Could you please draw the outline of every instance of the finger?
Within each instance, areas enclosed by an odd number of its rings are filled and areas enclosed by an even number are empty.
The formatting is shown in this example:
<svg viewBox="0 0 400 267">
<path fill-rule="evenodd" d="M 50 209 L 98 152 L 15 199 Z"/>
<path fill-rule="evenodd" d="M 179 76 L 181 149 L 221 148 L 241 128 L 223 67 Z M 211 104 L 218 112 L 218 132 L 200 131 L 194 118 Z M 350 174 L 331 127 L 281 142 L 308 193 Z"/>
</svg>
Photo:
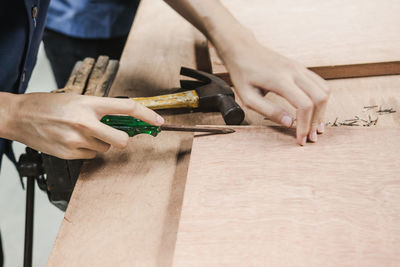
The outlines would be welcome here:
<svg viewBox="0 0 400 267">
<path fill-rule="evenodd" d="M 128 99 L 119 99 L 115 98 L 97 97 L 95 103 L 95 110 L 99 116 L 99 119 L 105 115 L 114 114 L 119 114 L 128 115 L 144 121 L 153 125 L 157 125 L 158 126 L 163 124 L 164 120 L 162 117 L 152 110 L 132 100 Z"/>
<path fill-rule="evenodd" d="M 321 88 L 319 86 L 314 80 L 310 78 L 306 75 L 302 75 L 297 77 L 295 81 L 298 86 L 305 92 L 312 101 L 314 108 L 310 128 L 308 135 L 308 139 L 313 142 L 317 142 L 317 130 L 320 123 L 322 122 L 328 99 L 328 94 Z"/>
<path fill-rule="evenodd" d="M 255 88 L 250 88 L 246 90 L 247 94 L 243 100 L 247 107 L 263 115 L 272 121 L 282 125 L 289 128 L 292 125 L 293 121 L 292 117 L 289 112 L 288 112 L 279 106 L 264 98 L 261 93 L 257 92 Z"/>
<path fill-rule="evenodd" d="M 127 133 L 123 131 L 115 129 L 107 125 L 102 123 L 100 121 L 94 125 L 90 127 L 91 131 L 90 135 L 96 138 L 105 143 L 120 149 L 122 149 L 126 147 L 128 143 L 129 139 L 129 137 Z"/>
<path fill-rule="evenodd" d="M 329 98 L 331 94 L 331 90 L 328 86 L 325 80 L 315 73 L 311 71 L 309 71 L 311 77 L 314 78 L 314 81 L 317 82 L 321 89 L 322 88 L 328 95 Z M 317 129 L 317 133 L 322 134 L 325 130 L 324 116 L 327 104 L 322 112 L 323 115 L 320 118 L 319 124 Z"/>
<path fill-rule="evenodd" d="M 296 130 L 296 136 L 298 144 L 305 145 L 310 128 L 312 118 L 313 110 L 313 103 L 303 90 L 296 85 L 294 81 L 290 80 L 282 81 L 279 86 L 279 90 L 271 90 L 284 98 L 292 105 L 296 108 L 296 121 L 297 125 Z"/>
<path fill-rule="evenodd" d="M 88 138 L 87 143 L 86 141 L 86 146 L 85 148 L 98 152 L 102 152 L 103 153 L 108 151 L 111 145 L 98 139 L 94 137 L 91 138 Z"/>
</svg>

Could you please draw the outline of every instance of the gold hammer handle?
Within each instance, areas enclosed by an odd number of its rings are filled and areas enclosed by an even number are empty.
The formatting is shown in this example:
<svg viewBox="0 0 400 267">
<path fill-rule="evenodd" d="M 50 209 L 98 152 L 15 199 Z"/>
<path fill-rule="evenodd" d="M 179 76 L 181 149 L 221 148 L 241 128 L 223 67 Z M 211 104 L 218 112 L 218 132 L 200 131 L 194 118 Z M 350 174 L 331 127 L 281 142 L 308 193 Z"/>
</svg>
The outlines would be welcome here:
<svg viewBox="0 0 400 267">
<path fill-rule="evenodd" d="M 188 91 L 177 93 L 158 96 L 150 97 L 144 97 L 130 98 L 133 100 L 151 109 L 155 110 L 160 109 L 183 108 L 198 108 L 199 102 L 199 98 L 195 90 L 191 90 L 193 91 Z"/>
</svg>

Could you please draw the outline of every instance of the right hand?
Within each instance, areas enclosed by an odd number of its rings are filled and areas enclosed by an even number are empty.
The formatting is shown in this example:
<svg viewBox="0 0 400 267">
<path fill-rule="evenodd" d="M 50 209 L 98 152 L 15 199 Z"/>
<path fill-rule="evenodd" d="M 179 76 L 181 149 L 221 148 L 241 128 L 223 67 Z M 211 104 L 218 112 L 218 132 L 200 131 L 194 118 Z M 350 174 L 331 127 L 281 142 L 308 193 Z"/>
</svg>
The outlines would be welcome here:
<svg viewBox="0 0 400 267">
<path fill-rule="evenodd" d="M 94 158 L 97 152 L 105 152 L 112 146 L 121 149 L 127 146 L 129 138 L 128 134 L 101 123 L 100 119 L 105 115 L 114 114 L 129 115 L 154 125 L 160 125 L 164 122 L 163 118 L 153 111 L 129 99 L 106 98 L 102 97 L 76 95 L 67 93 L 63 94 L 45 93 L 32 93 L 18 96 L 17 104 L 10 107 L 9 117 L 7 125 L 9 139 L 17 141 L 39 151 L 65 159 L 79 159 Z"/>
</svg>

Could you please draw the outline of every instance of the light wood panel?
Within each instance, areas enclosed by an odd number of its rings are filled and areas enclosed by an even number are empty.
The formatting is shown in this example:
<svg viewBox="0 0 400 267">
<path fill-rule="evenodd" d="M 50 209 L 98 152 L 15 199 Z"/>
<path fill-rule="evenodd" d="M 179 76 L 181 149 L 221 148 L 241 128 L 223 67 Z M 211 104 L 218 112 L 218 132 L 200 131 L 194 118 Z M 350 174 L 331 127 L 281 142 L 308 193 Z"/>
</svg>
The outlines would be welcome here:
<svg viewBox="0 0 400 267">
<path fill-rule="evenodd" d="M 139 136 L 132 138 L 128 148 L 122 151 L 112 150 L 92 161 L 86 162 L 77 183 L 47 266 L 170 266 L 173 257 L 192 140 L 192 134 L 164 132 L 156 138 L 148 136 Z M 149 96 L 170 92 L 179 86 L 179 67 L 184 66 L 206 70 L 210 68 L 206 40 L 195 30 L 161 1 L 144 0 L 141 4 L 120 63 L 120 69 L 110 93 L 111 96 Z M 384 78 L 356 79 L 329 82 L 334 90 L 328 113 L 328 119 L 357 115 L 363 105 L 372 103 L 388 105 L 397 109 L 399 103 L 398 76 Z M 195 113 L 187 114 L 164 114 L 168 123 L 193 125 L 198 124 L 224 124 L 219 113 Z M 271 125 L 262 117 L 246 109 L 246 124 Z M 400 122 L 397 112 L 384 117 L 376 127 L 390 126 Z M 271 93 L 268 98 L 286 103 Z M 294 137 L 291 142 L 296 148 Z"/>
<path fill-rule="evenodd" d="M 286 56 L 299 61 L 308 67 L 315 67 L 396 61 L 400 60 L 400 36 L 397 31 L 400 24 L 400 1 L 394 0 L 385 0 L 378 3 L 374 0 L 358 0 L 354 1 L 338 0 L 326 1 L 304 0 L 287 0 L 283 1 L 273 0 L 252 0 L 248 1 L 234 0 L 221 0 L 224 4 L 234 15 L 239 21 L 253 31 L 258 40 L 263 44 Z M 212 48 L 211 55 L 214 73 L 227 72 Z M 398 65 L 394 71 L 399 71 Z M 346 71 L 361 71 L 351 69 Z"/>
<path fill-rule="evenodd" d="M 238 128 L 237 133 L 221 136 L 198 136 L 194 138 L 173 266 L 384 266 L 398 266 L 400 262 L 400 129 L 331 128 L 319 143 L 302 147 L 294 146 L 290 132 L 264 127 Z"/>
<path fill-rule="evenodd" d="M 111 150 L 94 160 L 85 163 L 72 196 L 47 266 L 168 266 L 172 260 L 178 222 L 192 139 L 192 133 L 171 133 L 165 132 L 154 138 L 150 136 L 137 136 L 132 138 L 127 148 L 123 151 Z M 179 86 L 179 69 L 183 66 L 207 70 L 210 66 L 206 41 L 193 27 L 186 22 L 162 1 L 142 1 L 120 63 L 120 69 L 110 93 L 111 96 L 123 95 L 130 96 L 147 96 L 170 92 Z M 185 114 L 165 115 L 167 123 L 200 124 L 223 124 L 222 116 L 216 113 L 206 114 Z"/>
<path fill-rule="evenodd" d="M 400 61 L 394 61 L 390 62 L 366 63 L 357 64 L 341 65 L 314 67 L 307 68 L 312 71 L 321 77 L 326 80 L 339 79 L 347 78 L 370 77 L 376 76 L 399 75 L 400 73 Z M 230 75 L 228 72 L 214 72 L 214 76 L 215 75 L 223 80 L 232 87 L 233 84 Z M 226 71 L 226 70 L 219 61 L 216 71 L 220 68 L 222 69 L 219 71 Z M 217 57 L 215 51 L 211 53 L 212 56 Z"/>
</svg>

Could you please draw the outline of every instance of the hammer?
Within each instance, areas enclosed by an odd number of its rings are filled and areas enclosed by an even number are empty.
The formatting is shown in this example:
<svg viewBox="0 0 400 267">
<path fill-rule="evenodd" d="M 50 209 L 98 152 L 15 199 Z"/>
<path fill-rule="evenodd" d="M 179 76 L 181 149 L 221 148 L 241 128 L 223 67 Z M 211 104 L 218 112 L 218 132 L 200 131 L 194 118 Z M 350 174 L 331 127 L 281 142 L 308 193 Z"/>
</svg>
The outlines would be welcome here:
<svg viewBox="0 0 400 267">
<path fill-rule="evenodd" d="M 198 108 L 205 111 L 220 111 L 224 120 L 227 125 L 240 125 L 244 119 L 245 115 L 243 110 L 235 101 L 234 93 L 231 87 L 223 80 L 211 74 L 205 72 L 184 67 L 181 67 L 180 74 L 184 76 L 193 78 L 197 80 L 180 80 L 181 88 L 188 91 L 171 94 L 149 97 L 142 97 L 130 98 L 133 100 L 151 109 L 155 110 L 177 108 Z"/>
</svg>

